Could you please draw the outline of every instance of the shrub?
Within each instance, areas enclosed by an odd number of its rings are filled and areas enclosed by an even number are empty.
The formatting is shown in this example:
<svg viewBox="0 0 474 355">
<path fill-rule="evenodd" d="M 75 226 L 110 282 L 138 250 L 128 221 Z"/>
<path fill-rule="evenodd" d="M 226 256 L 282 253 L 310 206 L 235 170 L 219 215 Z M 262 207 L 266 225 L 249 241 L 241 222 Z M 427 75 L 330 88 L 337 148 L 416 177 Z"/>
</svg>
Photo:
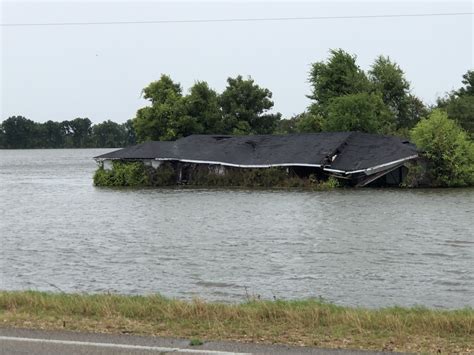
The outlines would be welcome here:
<svg viewBox="0 0 474 355">
<path fill-rule="evenodd" d="M 328 190 L 340 187 L 340 182 L 335 178 L 331 176 L 325 181 L 318 181 L 318 183 L 316 186 L 321 190 Z"/>
<path fill-rule="evenodd" d="M 474 184 L 474 144 L 468 137 L 467 133 L 454 121 L 448 118 L 447 114 L 443 111 L 439 110 L 434 110 L 427 119 L 423 119 L 412 129 L 411 134 L 412 141 L 421 149 L 424 150 L 423 154 L 428 160 L 427 172 L 431 181 L 431 186 L 469 186 Z"/>
<path fill-rule="evenodd" d="M 206 166 L 199 166 L 194 169 L 190 183 L 191 185 L 202 186 L 230 186 L 253 187 L 270 187 L 281 186 L 288 177 L 286 170 L 278 168 L 254 169 L 227 168 L 225 174 L 220 175 L 214 173 Z"/>
<path fill-rule="evenodd" d="M 316 190 L 324 190 L 334 188 L 339 186 L 338 180 L 332 177 L 327 180 L 318 180 L 315 175 L 311 174 L 308 178 L 302 178 L 288 173 L 286 168 L 275 167 L 254 169 L 226 168 L 225 174 L 219 175 L 214 173 L 206 166 L 198 166 L 193 172 L 189 184 L 195 186 L 243 187 L 254 188 L 264 187 L 265 188 L 306 188 Z"/>
<path fill-rule="evenodd" d="M 177 180 L 176 172 L 170 163 L 165 162 L 159 167 L 155 169 L 151 167 L 147 167 L 148 181 L 148 185 L 157 187 L 162 186 L 168 186 L 175 185 Z"/>
<path fill-rule="evenodd" d="M 315 175 L 311 175 L 307 178 L 301 178 L 287 172 L 286 168 L 274 167 L 270 168 L 258 169 L 225 168 L 225 174 L 217 174 L 209 165 L 191 165 L 186 168 L 189 179 L 188 184 L 192 186 L 219 187 L 229 187 L 268 188 L 276 187 L 283 188 L 293 188 L 302 187 L 317 190 L 324 190 L 338 187 L 339 183 L 336 179 L 331 177 L 327 180 L 319 180 Z M 172 163 L 166 162 L 159 167 L 155 169 L 149 166 L 145 166 L 142 162 L 124 162 L 114 161 L 112 170 L 105 170 L 102 166 L 97 170 L 94 176 L 94 185 L 99 186 L 152 186 L 156 187 L 165 186 L 172 186 L 177 184 L 177 174 L 175 168 Z"/>
<path fill-rule="evenodd" d="M 141 162 L 127 162 L 113 161 L 113 170 L 105 170 L 102 166 L 97 170 L 94 176 L 94 184 L 97 186 L 145 186 L 149 184 L 149 177 L 147 173 L 145 165 Z"/>
</svg>

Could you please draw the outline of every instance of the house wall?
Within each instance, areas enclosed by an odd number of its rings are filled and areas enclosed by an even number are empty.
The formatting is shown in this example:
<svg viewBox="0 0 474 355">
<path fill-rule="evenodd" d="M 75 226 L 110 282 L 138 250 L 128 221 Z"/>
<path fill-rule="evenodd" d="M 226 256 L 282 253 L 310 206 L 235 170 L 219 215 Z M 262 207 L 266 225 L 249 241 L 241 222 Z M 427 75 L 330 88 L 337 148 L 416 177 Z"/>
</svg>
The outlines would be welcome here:
<svg viewBox="0 0 474 355">
<path fill-rule="evenodd" d="M 104 160 L 102 164 L 103 164 L 103 168 L 106 170 L 112 170 L 113 168 L 113 161 L 111 160 Z"/>
<path fill-rule="evenodd" d="M 222 165 L 209 165 L 209 171 L 214 174 L 220 176 L 221 176 L 225 175 L 226 171 L 226 167 Z"/>
<path fill-rule="evenodd" d="M 292 166 L 287 168 L 287 172 L 288 172 L 290 176 L 295 177 L 303 178 L 307 178 L 311 175 L 315 177 L 319 180 L 323 180 L 327 178 L 327 174 L 325 174 L 321 168 L 315 167 L 296 166 Z"/>
<path fill-rule="evenodd" d="M 154 159 L 143 159 L 142 161 L 146 166 L 150 166 L 156 169 L 157 168 L 159 168 L 161 166 L 162 162 Z"/>
<path fill-rule="evenodd" d="M 391 171 L 370 183 L 367 186 L 375 187 L 390 186 L 396 187 L 403 183 L 408 173 L 408 168 L 405 166 L 400 166 L 400 167 Z"/>
<path fill-rule="evenodd" d="M 161 161 L 153 160 L 152 159 L 151 166 L 156 169 L 160 167 L 162 164 L 162 162 Z"/>
</svg>

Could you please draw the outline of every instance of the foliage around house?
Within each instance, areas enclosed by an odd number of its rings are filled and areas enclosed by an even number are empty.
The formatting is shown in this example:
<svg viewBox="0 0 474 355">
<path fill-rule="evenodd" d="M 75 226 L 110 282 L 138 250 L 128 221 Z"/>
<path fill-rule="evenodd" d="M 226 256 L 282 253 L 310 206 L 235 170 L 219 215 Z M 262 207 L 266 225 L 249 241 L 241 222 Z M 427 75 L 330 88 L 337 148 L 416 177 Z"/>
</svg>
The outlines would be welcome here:
<svg viewBox="0 0 474 355">
<path fill-rule="evenodd" d="M 303 188 L 315 190 L 323 190 L 337 188 L 340 184 L 336 179 L 332 178 L 320 180 L 314 174 L 306 178 L 302 178 L 290 173 L 284 168 L 245 169 L 227 168 L 225 174 L 218 174 L 211 168 L 207 166 L 196 166 L 190 174 L 191 178 L 187 182 L 187 186 L 204 187 L 234 187 L 257 188 Z M 135 161 L 127 162 L 113 161 L 113 169 L 108 170 L 103 167 L 98 168 L 94 176 L 94 185 L 105 187 L 157 187 L 176 186 L 178 181 L 177 171 L 170 162 L 165 162 L 156 169 L 141 162 Z"/>
<path fill-rule="evenodd" d="M 140 162 L 123 162 L 113 161 L 113 169 L 107 170 L 101 167 L 96 172 L 94 176 L 94 184 L 97 186 L 144 186 L 148 185 L 150 181 L 144 164 Z"/>
<path fill-rule="evenodd" d="M 423 119 L 412 129 L 411 134 L 412 141 L 423 151 L 423 156 L 427 158 L 427 168 L 425 173 L 431 186 L 438 187 L 470 186 L 474 185 L 474 143 L 469 138 L 468 134 L 453 120 L 449 119 L 447 113 L 441 110 L 434 110 L 427 119 Z"/>
</svg>

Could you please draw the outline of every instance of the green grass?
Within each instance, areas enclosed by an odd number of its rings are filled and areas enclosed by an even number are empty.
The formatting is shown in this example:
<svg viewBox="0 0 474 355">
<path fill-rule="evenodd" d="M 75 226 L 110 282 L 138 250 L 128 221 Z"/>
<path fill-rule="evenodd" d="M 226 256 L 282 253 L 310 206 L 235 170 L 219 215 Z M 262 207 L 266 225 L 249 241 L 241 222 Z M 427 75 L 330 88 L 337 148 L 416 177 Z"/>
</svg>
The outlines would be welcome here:
<svg viewBox="0 0 474 355">
<path fill-rule="evenodd" d="M 396 307 L 377 309 L 349 308 L 314 300 L 290 301 L 264 301 L 258 300 L 237 304 L 208 303 L 198 300 L 189 302 L 165 298 L 159 295 L 143 296 L 128 296 L 109 294 L 96 294 L 92 295 L 32 292 L 5 292 L 0 292 L 0 325 L 5 326 L 47 329 L 67 329 L 71 330 L 183 337 L 188 339 L 209 340 L 234 340 L 248 342 L 277 343 L 338 348 L 347 348 L 417 352 L 469 353 L 474 350 L 474 310 L 470 308 L 455 310 L 436 310 L 419 307 L 411 308 Z"/>
<path fill-rule="evenodd" d="M 204 343 L 201 339 L 197 338 L 192 338 L 190 341 L 189 345 L 192 346 L 199 346 L 204 344 Z"/>
</svg>

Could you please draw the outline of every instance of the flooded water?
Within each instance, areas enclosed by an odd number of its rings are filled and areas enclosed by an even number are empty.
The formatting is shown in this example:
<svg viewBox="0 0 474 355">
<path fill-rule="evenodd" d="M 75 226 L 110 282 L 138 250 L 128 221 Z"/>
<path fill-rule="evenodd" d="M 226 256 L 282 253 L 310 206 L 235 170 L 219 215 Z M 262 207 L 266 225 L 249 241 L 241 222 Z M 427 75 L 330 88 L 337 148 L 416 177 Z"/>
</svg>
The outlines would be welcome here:
<svg viewBox="0 0 474 355">
<path fill-rule="evenodd" d="M 321 297 L 338 304 L 374 307 L 393 305 L 422 305 L 447 308 L 474 306 L 474 189 L 405 190 L 387 189 L 352 189 L 323 192 L 169 189 L 109 189 L 92 187 L 92 176 L 96 166 L 92 158 L 109 150 L 0 150 L 0 289 L 17 290 L 28 289 L 73 292 L 116 292 L 128 294 L 147 294 L 157 292 L 167 296 L 188 299 L 194 297 L 224 301 L 244 301 L 248 295 L 259 295 L 263 298 L 291 299 Z"/>
</svg>

